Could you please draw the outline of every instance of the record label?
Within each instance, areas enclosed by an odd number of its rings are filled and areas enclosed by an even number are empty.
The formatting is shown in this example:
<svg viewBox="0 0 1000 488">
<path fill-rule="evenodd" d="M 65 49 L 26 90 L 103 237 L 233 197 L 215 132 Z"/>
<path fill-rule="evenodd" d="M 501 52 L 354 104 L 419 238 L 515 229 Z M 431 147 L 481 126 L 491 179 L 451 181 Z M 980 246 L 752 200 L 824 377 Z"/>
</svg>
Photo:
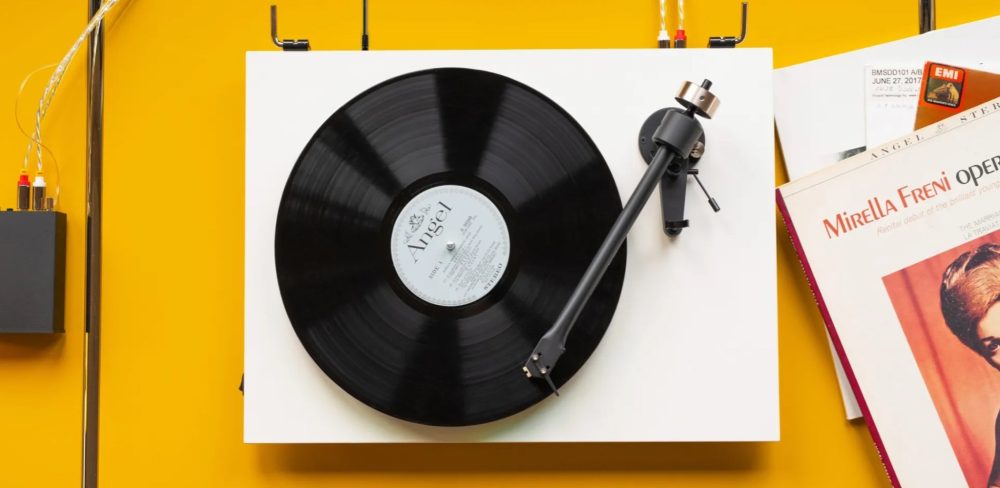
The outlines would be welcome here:
<svg viewBox="0 0 1000 488">
<path fill-rule="evenodd" d="M 496 286 L 507 267 L 510 251 L 510 240 L 507 226 L 498 208 L 484 195 L 473 189 L 457 185 L 441 185 L 421 192 L 405 205 L 394 222 L 391 240 L 391 253 L 394 269 L 407 289 L 422 300 L 439 306 L 458 307 L 474 302 L 486 295 Z"/>
</svg>

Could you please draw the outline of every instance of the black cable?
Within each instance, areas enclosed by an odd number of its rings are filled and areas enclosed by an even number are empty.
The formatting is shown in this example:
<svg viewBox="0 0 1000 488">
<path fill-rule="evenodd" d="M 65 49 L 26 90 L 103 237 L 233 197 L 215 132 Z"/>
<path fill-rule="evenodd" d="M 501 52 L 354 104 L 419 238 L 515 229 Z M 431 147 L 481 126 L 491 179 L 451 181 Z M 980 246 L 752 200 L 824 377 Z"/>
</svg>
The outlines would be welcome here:
<svg viewBox="0 0 1000 488">
<path fill-rule="evenodd" d="M 362 28 L 361 49 L 366 52 L 369 48 L 368 27 L 368 0 L 362 0 L 363 6 L 363 23 Z"/>
</svg>

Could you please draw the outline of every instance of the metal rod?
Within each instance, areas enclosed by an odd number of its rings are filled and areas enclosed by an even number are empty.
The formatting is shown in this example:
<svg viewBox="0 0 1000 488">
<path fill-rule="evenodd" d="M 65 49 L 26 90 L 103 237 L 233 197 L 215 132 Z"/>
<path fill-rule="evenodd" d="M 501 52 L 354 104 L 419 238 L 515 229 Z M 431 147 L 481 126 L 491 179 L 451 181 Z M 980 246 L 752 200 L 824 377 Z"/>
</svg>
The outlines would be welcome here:
<svg viewBox="0 0 1000 488">
<path fill-rule="evenodd" d="M 922 34 L 936 29 L 936 9 L 935 0 L 919 0 L 919 23 L 920 33 Z"/>
<path fill-rule="evenodd" d="M 277 47 L 282 48 L 283 46 L 281 41 L 278 36 L 277 31 L 277 5 L 270 5 L 270 32 L 272 41 Z"/>
<path fill-rule="evenodd" d="M 88 43 L 87 126 L 87 201 L 86 228 L 86 280 L 84 409 L 83 470 L 82 484 L 84 488 L 96 488 L 98 484 L 98 453 L 101 327 L 102 212 L 103 136 L 103 121 L 104 27 L 103 22 L 92 32 Z M 88 0 L 88 20 L 101 8 L 102 0 Z"/>
<path fill-rule="evenodd" d="M 746 37 L 747 33 L 748 2 L 743 0 L 741 10 L 741 33 L 734 43 L 738 44 L 744 41 Z"/>
<path fill-rule="evenodd" d="M 369 48 L 368 23 L 368 0 L 363 0 L 363 15 L 362 30 L 361 49 L 366 52 Z"/>
</svg>

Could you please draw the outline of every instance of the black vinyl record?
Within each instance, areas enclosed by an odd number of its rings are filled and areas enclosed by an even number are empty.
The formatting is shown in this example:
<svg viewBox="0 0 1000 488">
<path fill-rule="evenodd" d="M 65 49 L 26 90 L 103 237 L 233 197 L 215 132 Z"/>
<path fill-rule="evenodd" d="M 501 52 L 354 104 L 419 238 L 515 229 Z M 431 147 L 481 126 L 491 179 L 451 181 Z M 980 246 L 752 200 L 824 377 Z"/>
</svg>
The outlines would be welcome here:
<svg viewBox="0 0 1000 488">
<path fill-rule="evenodd" d="M 277 277 L 285 309 L 302 344 L 321 369 L 346 392 L 379 411 L 415 423 L 449 426 L 478 424 L 513 415 L 551 394 L 545 382 L 527 379 L 520 368 L 539 339 L 552 324 L 623 206 L 608 166 L 591 139 L 569 115 L 547 97 L 519 82 L 486 71 L 446 68 L 411 73 L 378 84 L 348 102 L 325 121 L 305 147 L 286 184 L 278 212 L 275 239 Z M 615 311 L 625 274 L 624 245 L 580 316 L 552 378 L 560 387 L 581 367 L 599 343 Z"/>
</svg>

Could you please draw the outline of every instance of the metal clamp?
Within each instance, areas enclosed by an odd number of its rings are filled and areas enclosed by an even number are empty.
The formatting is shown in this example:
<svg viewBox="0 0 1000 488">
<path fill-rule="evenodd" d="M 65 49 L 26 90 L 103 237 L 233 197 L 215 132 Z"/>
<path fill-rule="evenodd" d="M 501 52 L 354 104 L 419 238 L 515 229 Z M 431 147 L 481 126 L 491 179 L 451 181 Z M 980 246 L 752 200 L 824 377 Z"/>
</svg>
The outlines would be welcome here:
<svg viewBox="0 0 1000 488">
<path fill-rule="evenodd" d="M 747 33 L 748 1 L 742 2 L 741 25 L 741 33 L 739 37 L 725 36 L 721 37 L 717 36 L 709 38 L 708 47 L 713 48 L 732 48 L 744 41 L 746 37 Z"/>
<path fill-rule="evenodd" d="M 277 34 L 277 5 L 270 5 L 270 32 L 272 41 L 277 47 L 281 48 L 285 51 L 308 51 L 310 48 L 309 40 L 305 39 L 288 39 L 280 40 Z"/>
</svg>

